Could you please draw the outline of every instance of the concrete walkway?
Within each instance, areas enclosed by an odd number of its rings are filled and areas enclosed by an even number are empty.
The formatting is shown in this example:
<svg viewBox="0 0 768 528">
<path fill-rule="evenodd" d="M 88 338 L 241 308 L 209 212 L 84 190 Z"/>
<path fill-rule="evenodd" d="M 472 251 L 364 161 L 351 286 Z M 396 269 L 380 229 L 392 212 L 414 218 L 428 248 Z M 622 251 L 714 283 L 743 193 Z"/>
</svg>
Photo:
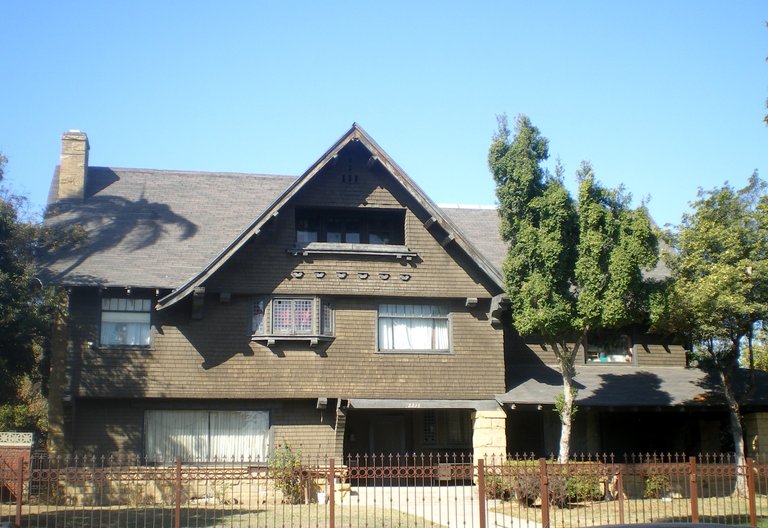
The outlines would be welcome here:
<svg viewBox="0 0 768 528">
<path fill-rule="evenodd" d="M 400 486 L 352 487 L 350 491 L 336 494 L 337 516 L 344 517 L 344 507 L 371 508 L 380 509 L 386 512 L 383 524 L 398 525 L 400 515 L 408 514 L 422 518 L 436 526 L 457 527 L 480 527 L 479 518 L 482 501 L 478 501 L 477 486 L 444 485 L 440 486 Z M 540 523 L 520 519 L 492 511 L 498 502 L 490 499 L 487 503 L 486 519 L 488 527 L 503 528 L 541 528 Z"/>
</svg>

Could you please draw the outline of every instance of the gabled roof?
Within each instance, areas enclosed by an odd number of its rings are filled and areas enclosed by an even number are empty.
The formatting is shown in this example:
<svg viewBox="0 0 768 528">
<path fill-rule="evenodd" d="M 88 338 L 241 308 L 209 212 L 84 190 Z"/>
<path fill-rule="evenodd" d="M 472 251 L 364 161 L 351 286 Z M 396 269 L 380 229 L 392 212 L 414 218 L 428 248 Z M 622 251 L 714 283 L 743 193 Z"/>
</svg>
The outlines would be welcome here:
<svg viewBox="0 0 768 528">
<path fill-rule="evenodd" d="M 503 282 L 499 269 L 471 244 L 453 223 L 427 196 L 418 186 L 358 124 L 354 123 L 348 131 L 278 197 L 245 229 L 220 253 L 205 266 L 198 274 L 167 296 L 159 300 L 157 307 L 161 308 L 170 306 L 186 296 L 213 274 L 253 236 L 259 233 L 263 225 L 272 217 L 278 214 L 281 208 L 297 193 L 350 142 L 359 141 L 388 171 L 435 220 L 440 225 L 453 236 L 454 241 L 478 266 L 499 289 L 503 291 Z"/>
<path fill-rule="evenodd" d="M 66 247 L 41 259 L 44 280 L 68 286 L 86 285 L 158 288 L 176 290 L 159 302 L 167 307 L 184 296 L 213 273 L 272 217 L 337 154 L 350 142 L 358 141 L 378 160 L 429 215 L 453 236 L 454 241 L 501 290 L 502 286 L 500 268 L 506 249 L 497 235 L 498 218 L 494 209 L 482 208 L 479 216 L 473 215 L 474 208 L 461 210 L 461 214 L 441 210 L 373 140 L 360 126 L 354 125 L 300 177 L 253 174 L 89 167 L 84 201 L 55 201 L 55 190 L 58 186 L 58 170 L 53 177 L 46 224 L 54 226 L 82 226 L 87 234 L 85 242 L 75 247 Z"/>
</svg>

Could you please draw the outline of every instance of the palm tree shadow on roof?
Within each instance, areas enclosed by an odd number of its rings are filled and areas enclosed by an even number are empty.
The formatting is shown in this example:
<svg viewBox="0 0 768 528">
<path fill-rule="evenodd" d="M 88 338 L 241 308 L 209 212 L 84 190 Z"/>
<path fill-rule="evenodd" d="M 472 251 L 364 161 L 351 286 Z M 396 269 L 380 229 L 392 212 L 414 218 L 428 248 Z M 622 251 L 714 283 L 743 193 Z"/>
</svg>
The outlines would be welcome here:
<svg viewBox="0 0 768 528">
<path fill-rule="evenodd" d="M 157 244 L 164 238 L 173 237 L 179 240 L 191 239 L 198 231 L 198 225 L 173 211 L 166 203 L 151 202 L 142 195 L 135 200 L 115 195 L 89 193 L 88 198 L 82 201 L 61 201 L 51 205 L 46 212 L 46 224 L 62 233 L 85 231 L 85 239 L 81 244 L 66 240 L 61 246 L 40 257 L 44 267 L 60 260 L 68 264 L 47 273 L 48 280 L 55 280 L 68 275 L 92 255 L 102 253 L 120 246 L 126 254 Z M 99 189 L 103 190 L 119 178 L 112 170 L 98 172 Z"/>
</svg>

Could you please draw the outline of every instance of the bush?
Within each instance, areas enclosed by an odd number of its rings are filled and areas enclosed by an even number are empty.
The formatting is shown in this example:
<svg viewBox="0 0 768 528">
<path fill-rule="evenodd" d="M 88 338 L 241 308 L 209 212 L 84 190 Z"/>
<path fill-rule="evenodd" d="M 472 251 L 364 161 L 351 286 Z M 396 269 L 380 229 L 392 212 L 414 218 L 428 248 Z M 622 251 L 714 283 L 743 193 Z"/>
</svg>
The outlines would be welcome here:
<svg viewBox="0 0 768 528">
<path fill-rule="evenodd" d="M 650 474 L 645 477 L 644 482 L 644 497 L 649 498 L 660 498 L 666 494 L 670 489 L 670 481 L 669 476 L 657 474 Z"/>
<path fill-rule="evenodd" d="M 486 498 L 491 499 L 506 500 L 510 500 L 513 494 L 513 490 L 512 481 L 509 479 L 505 479 L 501 476 L 497 475 L 486 475 Z"/>
<path fill-rule="evenodd" d="M 270 462 L 269 468 L 270 476 L 275 483 L 275 487 L 283 493 L 283 501 L 290 504 L 299 504 L 302 502 L 308 482 L 302 476 L 301 452 L 292 450 L 288 445 L 277 447 Z"/>
<path fill-rule="evenodd" d="M 572 475 L 566 479 L 565 494 L 568 500 L 572 502 L 598 500 L 603 498 L 600 483 L 600 478 L 596 475 Z"/>
</svg>

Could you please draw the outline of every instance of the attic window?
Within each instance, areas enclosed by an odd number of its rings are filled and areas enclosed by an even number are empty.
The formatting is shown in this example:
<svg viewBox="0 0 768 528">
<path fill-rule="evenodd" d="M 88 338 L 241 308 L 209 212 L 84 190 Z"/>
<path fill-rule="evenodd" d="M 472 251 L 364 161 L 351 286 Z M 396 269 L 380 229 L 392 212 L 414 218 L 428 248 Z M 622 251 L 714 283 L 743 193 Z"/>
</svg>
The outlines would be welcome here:
<svg viewBox="0 0 768 528">
<path fill-rule="evenodd" d="M 300 246 L 316 242 L 347 244 L 404 245 L 404 227 L 405 215 L 403 210 L 359 209 L 312 209 L 298 208 L 296 212 L 296 244 Z"/>
</svg>

